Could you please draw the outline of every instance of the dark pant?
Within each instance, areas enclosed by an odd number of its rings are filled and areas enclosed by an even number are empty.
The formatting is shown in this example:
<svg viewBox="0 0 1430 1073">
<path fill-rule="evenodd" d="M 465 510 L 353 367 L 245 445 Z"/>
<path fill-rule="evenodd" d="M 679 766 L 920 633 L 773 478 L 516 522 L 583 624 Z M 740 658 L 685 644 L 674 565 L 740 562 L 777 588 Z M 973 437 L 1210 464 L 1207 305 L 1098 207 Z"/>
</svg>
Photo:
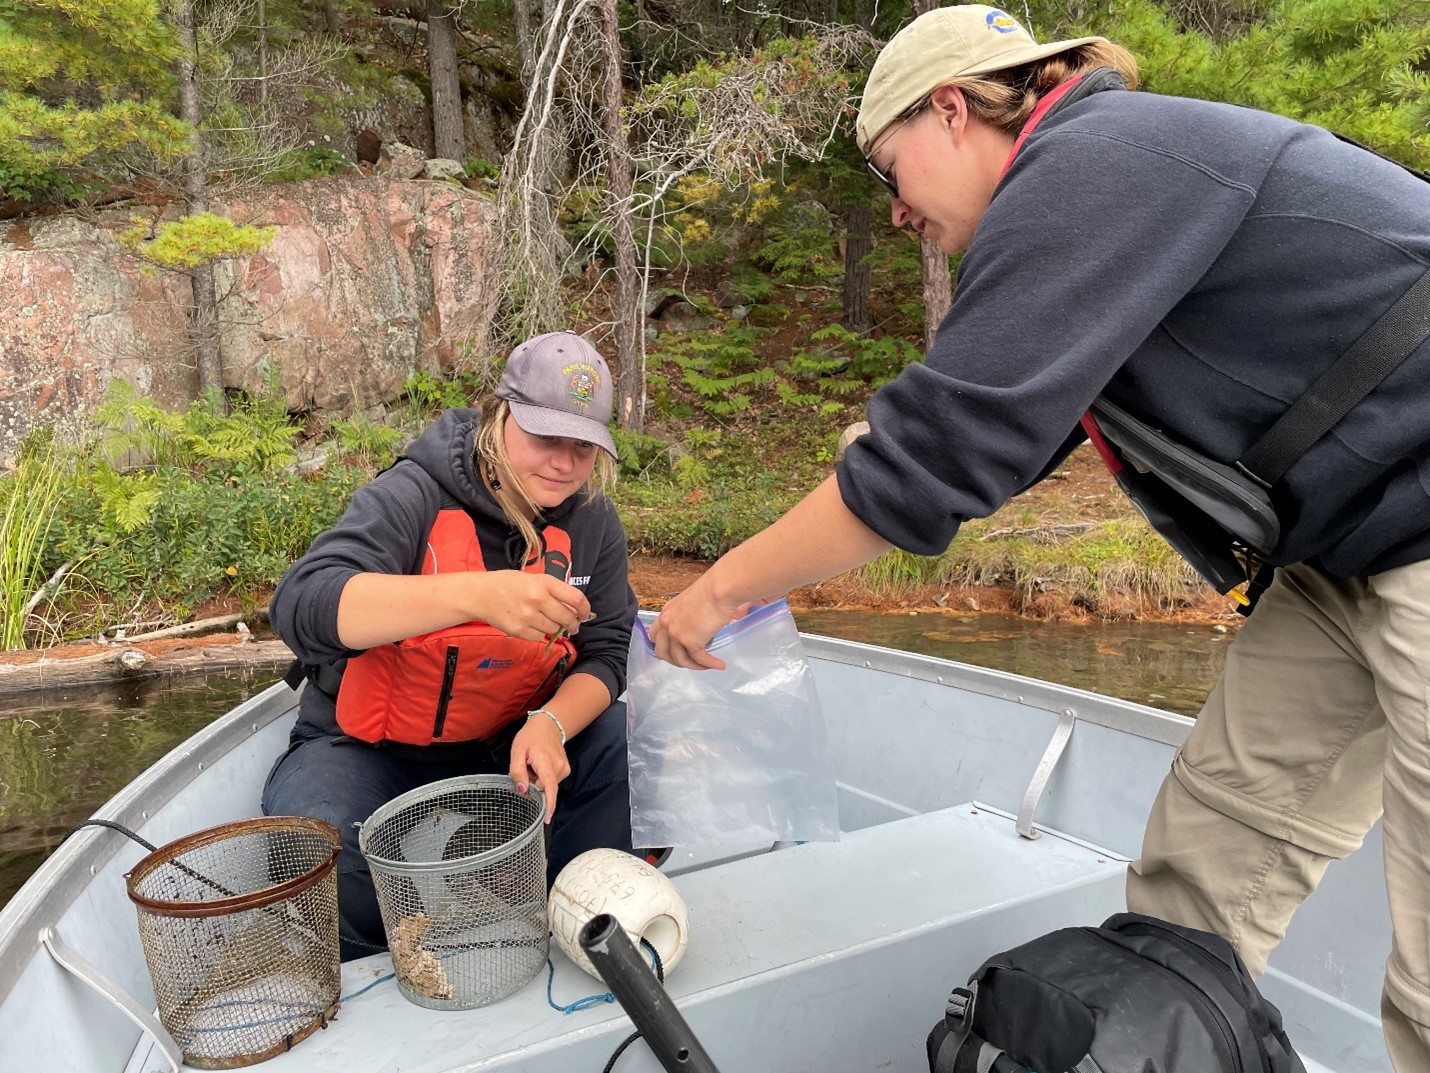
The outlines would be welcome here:
<svg viewBox="0 0 1430 1073">
<path fill-rule="evenodd" d="M 288 750 L 276 763 L 263 790 L 262 809 L 265 815 L 298 815 L 327 820 L 341 832 L 342 847 L 338 863 L 341 957 L 345 961 L 386 949 L 385 935 L 369 868 L 359 849 L 356 824 L 366 821 L 378 808 L 399 795 L 429 783 L 466 774 L 508 772 L 510 746 L 483 756 L 480 750 L 464 750 L 461 758 L 441 755 L 435 748 L 430 757 L 414 751 L 401 754 L 344 736 L 334 736 L 302 720 L 294 728 Z M 624 702 L 616 702 L 565 746 L 572 771 L 559 785 L 556 811 L 550 829 L 547 884 L 578 854 L 600 846 L 632 851 Z"/>
</svg>

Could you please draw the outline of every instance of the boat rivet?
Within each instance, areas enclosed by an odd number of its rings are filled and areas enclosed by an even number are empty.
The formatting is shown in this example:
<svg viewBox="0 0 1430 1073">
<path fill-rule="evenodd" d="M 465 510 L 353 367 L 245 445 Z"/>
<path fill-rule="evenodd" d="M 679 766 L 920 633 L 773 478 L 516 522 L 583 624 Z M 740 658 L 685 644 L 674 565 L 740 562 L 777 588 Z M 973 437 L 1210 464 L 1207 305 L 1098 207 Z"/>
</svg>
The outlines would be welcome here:
<svg viewBox="0 0 1430 1073">
<path fill-rule="evenodd" d="M 141 814 L 141 818 L 147 820 L 149 817 L 149 812 L 144 810 Z"/>
<path fill-rule="evenodd" d="M 871 667 L 871 665 L 870 661 L 865 660 L 863 665 L 867 668 Z"/>
<path fill-rule="evenodd" d="M 256 733 L 260 728 L 258 723 L 251 724 L 251 729 Z"/>
<path fill-rule="evenodd" d="M 91 865 L 89 869 L 90 874 L 92 877 L 97 875 L 98 869 L 98 865 Z"/>
<path fill-rule="evenodd" d="M 206 765 L 201 761 L 197 766 L 197 771 L 203 771 Z"/>
<path fill-rule="evenodd" d="M 938 676 L 936 681 L 940 684 L 944 684 L 944 680 L 942 676 Z"/>
<path fill-rule="evenodd" d="M 1071 717 L 1075 717 L 1075 711 L 1070 708 L 1065 708 L 1062 713 L 1064 716 Z"/>
<path fill-rule="evenodd" d="M 1020 694 L 1017 698 L 1017 703 L 1022 704 L 1024 701 L 1024 697 Z"/>
</svg>

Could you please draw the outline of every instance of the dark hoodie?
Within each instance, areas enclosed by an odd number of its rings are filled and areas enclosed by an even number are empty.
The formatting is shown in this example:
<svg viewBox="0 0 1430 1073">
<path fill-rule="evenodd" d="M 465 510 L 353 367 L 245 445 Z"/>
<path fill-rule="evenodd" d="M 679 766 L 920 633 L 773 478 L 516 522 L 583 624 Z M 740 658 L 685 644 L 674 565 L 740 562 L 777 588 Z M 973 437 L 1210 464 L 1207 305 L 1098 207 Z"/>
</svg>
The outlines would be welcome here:
<svg viewBox="0 0 1430 1073">
<path fill-rule="evenodd" d="M 446 493 L 475 518 L 486 569 L 516 569 L 525 550 L 518 531 L 510 524 L 474 469 L 474 439 L 481 418 L 475 409 L 449 409 L 410 446 L 406 458 L 358 490 L 338 524 L 317 537 L 307 552 L 283 575 L 270 604 L 270 624 L 304 664 L 327 664 L 360 654 L 341 645 L 337 629 L 337 609 L 344 585 L 357 573 L 419 574 L 426 540 Z M 603 681 L 614 699 L 624 691 L 628 644 L 638 603 L 627 579 L 626 537 L 613 504 L 601 493 L 588 502 L 583 490 L 545 513 L 539 524 L 556 524 L 570 534 L 572 549 L 571 583 L 585 593 L 596 617 L 573 636 L 577 657 L 569 673 L 586 673 Z M 299 714 L 310 723 L 337 733 L 334 699 L 317 688 L 304 690 Z"/>
<path fill-rule="evenodd" d="M 843 500 L 870 528 L 903 549 L 926 555 L 943 552 L 964 520 L 988 515 L 1055 465 L 1082 437 L 1077 420 L 1098 394 L 1205 455 L 1230 465 L 1430 267 L 1430 185 L 1388 161 L 1339 141 L 1324 130 L 1249 109 L 1139 92 L 1099 92 L 1048 116 L 1025 143 L 997 188 L 960 268 L 957 292 L 924 363 L 909 366 L 869 403 L 870 433 L 853 442 L 837 472 Z M 1341 578 L 1368 575 L 1430 557 L 1430 346 L 1428 341 L 1295 463 L 1272 491 L 1284 536 L 1269 560 L 1280 565 L 1305 561 Z"/>
</svg>

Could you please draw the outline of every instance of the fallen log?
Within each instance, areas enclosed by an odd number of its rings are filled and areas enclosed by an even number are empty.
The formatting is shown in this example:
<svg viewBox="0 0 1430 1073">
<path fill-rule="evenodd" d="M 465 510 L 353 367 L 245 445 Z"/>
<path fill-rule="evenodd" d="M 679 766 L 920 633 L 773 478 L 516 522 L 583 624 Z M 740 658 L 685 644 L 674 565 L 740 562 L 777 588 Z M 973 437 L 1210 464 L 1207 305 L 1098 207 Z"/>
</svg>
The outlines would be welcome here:
<svg viewBox="0 0 1430 1073">
<path fill-rule="evenodd" d="M 132 644 L 136 642 L 188 636 L 193 637 L 227 631 L 248 620 L 266 619 L 266 615 L 234 613 L 225 615 L 188 622 L 143 633 L 113 638 L 114 643 Z"/>
<path fill-rule="evenodd" d="M 239 636 L 220 643 L 137 646 L 128 644 L 116 644 L 107 650 L 69 657 L 42 656 L 23 662 L 0 663 L 0 696 L 33 691 L 63 689 L 112 683 L 150 677 L 200 673 L 247 667 L 273 667 L 275 675 L 292 660 L 292 653 L 281 640 L 246 641 Z"/>
</svg>

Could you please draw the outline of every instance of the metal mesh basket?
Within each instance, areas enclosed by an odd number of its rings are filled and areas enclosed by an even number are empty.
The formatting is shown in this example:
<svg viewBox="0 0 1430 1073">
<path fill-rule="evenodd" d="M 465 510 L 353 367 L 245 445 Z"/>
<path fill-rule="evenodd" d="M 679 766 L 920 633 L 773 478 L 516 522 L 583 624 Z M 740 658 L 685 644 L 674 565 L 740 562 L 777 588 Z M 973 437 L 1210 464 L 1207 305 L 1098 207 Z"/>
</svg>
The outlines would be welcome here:
<svg viewBox="0 0 1430 1073">
<path fill-rule="evenodd" d="M 505 775 L 471 775 L 435 782 L 394 799 L 375 812 L 360 828 L 359 843 L 370 867 L 399 986 L 409 1001 L 432 1009 L 466 1009 L 486 1005 L 519 990 L 542 968 L 548 955 L 549 936 L 545 893 L 544 798 L 534 786 L 522 795 Z"/>
<path fill-rule="evenodd" d="M 339 832 L 329 823 L 301 817 L 267 817 L 225 824 L 187 836 L 149 853 L 127 876 L 128 893 L 137 910 L 139 932 L 156 996 L 161 1021 L 178 1043 L 188 1066 L 213 1069 L 233 1068 L 262 1061 L 284 1051 L 327 1023 L 337 1010 L 340 987 L 336 863 L 340 847 Z"/>
</svg>

